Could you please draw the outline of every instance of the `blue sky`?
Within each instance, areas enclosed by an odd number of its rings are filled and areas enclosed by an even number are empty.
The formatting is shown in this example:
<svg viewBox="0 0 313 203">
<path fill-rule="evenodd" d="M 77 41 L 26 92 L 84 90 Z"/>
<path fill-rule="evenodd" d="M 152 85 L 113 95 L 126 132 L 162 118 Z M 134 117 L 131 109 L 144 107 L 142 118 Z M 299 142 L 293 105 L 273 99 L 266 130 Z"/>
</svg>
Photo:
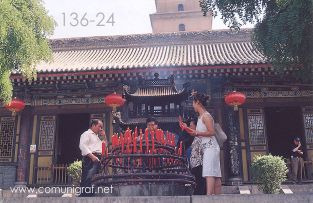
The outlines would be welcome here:
<svg viewBox="0 0 313 203">
<path fill-rule="evenodd" d="M 155 5 L 155 0 L 61 0 L 43 0 L 44 5 L 47 9 L 49 13 L 55 20 L 57 24 L 54 34 L 51 38 L 65 38 L 72 37 L 93 36 L 116 35 L 150 33 L 152 32 L 149 15 L 156 12 Z M 218 16 L 213 21 L 213 29 L 227 29 Z M 252 25 L 248 25 L 244 27 L 252 27 Z"/>
</svg>

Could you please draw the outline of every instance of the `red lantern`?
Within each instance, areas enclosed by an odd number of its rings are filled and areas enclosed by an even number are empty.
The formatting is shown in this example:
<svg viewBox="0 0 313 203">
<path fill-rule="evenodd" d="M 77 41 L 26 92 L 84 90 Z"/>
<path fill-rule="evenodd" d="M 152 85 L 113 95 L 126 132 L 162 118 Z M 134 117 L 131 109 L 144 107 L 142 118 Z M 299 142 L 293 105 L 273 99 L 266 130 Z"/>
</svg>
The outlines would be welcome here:
<svg viewBox="0 0 313 203">
<path fill-rule="evenodd" d="M 225 97 L 225 103 L 231 106 L 234 106 L 234 110 L 236 111 L 238 110 L 238 106 L 243 104 L 244 102 L 245 104 L 246 98 L 245 94 L 244 94 L 240 92 L 233 91 L 233 92 L 228 93 Z"/>
<path fill-rule="evenodd" d="M 23 110 L 25 106 L 25 102 L 24 101 L 20 99 L 15 98 L 13 99 L 12 100 L 12 101 L 5 105 L 5 109 L 6 108 L 10 111 L 11 111 L 13 116 L 15 116 L 17 112 L 21 111 Z"/>
<path fill-rule="evenodd" d="M 106 96 L 104 99 L 105 99 L 105 104 L 106 104 L 111 107 L 112 107 L 115 112 L 116 107 L 120 107 L 120 106 L 124 105 L 124 104 L 126 100 L 123 97 L 122 99 L 122 95 L 118 94 L 117 95 L 115 91 L 114 93 L 111 94 Z"/>
</svg>

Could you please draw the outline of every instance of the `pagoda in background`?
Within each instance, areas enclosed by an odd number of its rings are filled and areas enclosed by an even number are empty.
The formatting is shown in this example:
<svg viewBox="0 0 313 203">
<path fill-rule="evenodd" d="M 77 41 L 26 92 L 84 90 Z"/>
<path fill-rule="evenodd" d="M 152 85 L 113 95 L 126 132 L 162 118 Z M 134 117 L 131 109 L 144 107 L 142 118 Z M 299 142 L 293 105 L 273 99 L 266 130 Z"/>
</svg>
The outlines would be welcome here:
<svg viewBox="0 0 313 203">
<path fill-rule="evenodd" d="M 213 16 L 209 12 L 207 16 L 203 16 L 203 12 L 202 12 L 200 7 L 199 0 L 155 0 L 156 8 L 156 13 L 150 14 L 150 18 L 152 29 L 154 34 L 159 33 L 184 32 L 212 31 L 212 22 Z"/>
</svg>

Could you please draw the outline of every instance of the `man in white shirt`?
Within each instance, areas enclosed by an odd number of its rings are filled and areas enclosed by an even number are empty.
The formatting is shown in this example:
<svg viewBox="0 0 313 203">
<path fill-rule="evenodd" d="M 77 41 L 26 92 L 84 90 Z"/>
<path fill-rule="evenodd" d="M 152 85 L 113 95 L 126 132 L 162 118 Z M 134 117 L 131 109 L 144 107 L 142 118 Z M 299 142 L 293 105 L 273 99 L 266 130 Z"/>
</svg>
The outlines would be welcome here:
<svg viewBox="0 0 313 203">
<path fill-rule="evenodd" d="M 79 147 L 82 153 L 83 158 L 82 161 L 82 168 L 81 187 L 87 188 L 88 189 L 84 189 L 80 196 L 93 196 L 93 191 L 91 191 L 91 179 L 94 174 L 98 173 L 100 167 L 100 163 L 102 148 L 102 142 L 99 137 L 98 135 L 105 137 L 105 133 L 103 129 L 103 124 L 101 120 L 97 119 L 93 119 L 90 124 L 90 128 L 81 135 L 80 140 Z"/>
</svg>

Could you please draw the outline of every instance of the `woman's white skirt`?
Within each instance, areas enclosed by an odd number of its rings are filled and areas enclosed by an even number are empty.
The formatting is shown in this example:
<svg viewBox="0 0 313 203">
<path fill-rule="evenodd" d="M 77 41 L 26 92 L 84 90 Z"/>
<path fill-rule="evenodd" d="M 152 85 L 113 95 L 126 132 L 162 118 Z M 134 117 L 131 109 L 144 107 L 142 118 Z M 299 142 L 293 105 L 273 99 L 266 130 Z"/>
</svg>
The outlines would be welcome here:
<svg viewBox="0 0 313 203">
<path fill-rule="evenodd" d="M 203 167 L 202 176 L 205 177 L 223 177 L 221 176 L 220 159 L 220 150 L 219 148 L 211 147 L 207 147 L 203 149 Z"/>
</svg>

